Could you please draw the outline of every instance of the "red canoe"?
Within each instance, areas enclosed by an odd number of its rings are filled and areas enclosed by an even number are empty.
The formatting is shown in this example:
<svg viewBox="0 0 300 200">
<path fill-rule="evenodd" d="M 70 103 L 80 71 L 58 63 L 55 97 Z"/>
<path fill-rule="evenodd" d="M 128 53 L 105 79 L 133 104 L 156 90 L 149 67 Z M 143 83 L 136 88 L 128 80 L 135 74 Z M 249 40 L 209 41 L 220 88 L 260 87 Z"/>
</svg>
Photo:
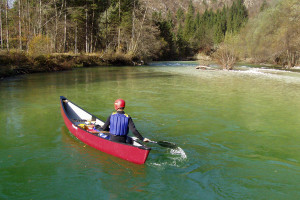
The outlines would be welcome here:
<svg viewBox="0 0 300 200">
<path fill-rule="evenodd" d="M 104 138 L 100 137 L 97 131 L 93 131 L 92 129 L 86 129 L 86 122 L 92 122 L 92 124 L 103 126 L 104 122 L 99 119 L 93 115 L 89 113 L 70 101 L 61 95 L 60 99 L 61 109 L 61 113 L 63 117 L 65 123 L 70 132 L 77 138 L 86 144 L 101 151 L 112 155 L 131 162 L 138 164 L 144 164 L 146 160 L 151 149 L 150 148 L 135 141 L 131 144 L 114 142 Z"/>
</svg>

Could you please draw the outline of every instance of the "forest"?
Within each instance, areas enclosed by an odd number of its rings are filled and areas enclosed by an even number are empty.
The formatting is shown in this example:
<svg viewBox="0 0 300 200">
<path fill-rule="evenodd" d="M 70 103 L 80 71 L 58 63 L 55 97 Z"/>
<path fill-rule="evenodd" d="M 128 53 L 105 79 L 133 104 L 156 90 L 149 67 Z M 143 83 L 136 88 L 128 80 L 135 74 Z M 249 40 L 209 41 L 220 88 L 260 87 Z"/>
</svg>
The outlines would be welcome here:
<svg viewBox="0 0 300 200">
<path fill-rule="evenodd" d="M 1 58 L 9 52 L 20 53 L 26 57 L 38 57 L 44 55 L 93 55 L 98 58 L 114 59 L 118 60 L 125 59 L 132 61 L 169 60 L 184 60 L 193 58 L 198 54 L 209 56 L 218 61 L 226 69 L 231 69 L 236 61 L 241 60 L 256 63 L 269 63 L 281 65 L 289 68 L 293 67 L 299 63 L 300 35 L 300 2 L 296 0 L 274 0 L 268 3 L 264 1 L 256 15 L 250 17 L 244 4 L 243 0 L 236 0 L 230 5 L 224 5 L 222 9 L 207 8 L 201 13 L 196 10 L 191 0 L 187 9 L 178 8 L 176 12 L 165 12 L 151 8 L 147 1 L 137 0 L 87 0 L 83 1 L 67 0 L 15 0 L 11 7 L 8 0 L 0 0 L 0 44 L 2 51 Z"/>
</svg>

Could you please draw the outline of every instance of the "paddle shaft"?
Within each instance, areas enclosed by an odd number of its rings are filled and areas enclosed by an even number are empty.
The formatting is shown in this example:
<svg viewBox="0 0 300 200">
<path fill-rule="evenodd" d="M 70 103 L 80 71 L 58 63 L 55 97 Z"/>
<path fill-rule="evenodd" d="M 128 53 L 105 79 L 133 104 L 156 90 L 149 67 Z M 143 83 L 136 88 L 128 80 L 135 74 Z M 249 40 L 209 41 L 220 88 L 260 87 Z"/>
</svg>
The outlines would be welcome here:
<svg viewBox="0 0 300 200">
<path fill-rule="evenodd" d="M 100 131 L 101 133 L 105 133 L 109 134 L 111 132 L 107 131 Z"/>
<path fill-rule="evenodd" d="M 172 148 L 177 148 L 177 145 L 175 143 L 164 141 L 155 141 L 149 140 L 148 142 L 157 144 L 163 147 Z"/>
<path fill-rule="evenodd" d="M 149 140 L 145 142 L 147 142 L 157 144 L 163 147 L 171 148 L 175 148 L 178 146 L 175 144 L 170 142 L 164 141 L 157 141 Z M 110 132 L 108 131 L 100 131 L 101 133 L 106 134 L 110 134 Z M 131 138 L 135 141 L 139 140 L 137 139 L 139 138 L 133 137 Z"/>
</svg>

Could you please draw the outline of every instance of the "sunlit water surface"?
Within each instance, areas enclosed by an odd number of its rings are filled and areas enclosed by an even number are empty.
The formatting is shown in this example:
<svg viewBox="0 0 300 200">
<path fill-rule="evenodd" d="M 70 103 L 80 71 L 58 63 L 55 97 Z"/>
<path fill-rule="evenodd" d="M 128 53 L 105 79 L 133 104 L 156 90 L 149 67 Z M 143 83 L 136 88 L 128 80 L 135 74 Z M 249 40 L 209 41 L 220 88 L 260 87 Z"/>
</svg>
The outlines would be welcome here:
<svg viewBox="0 0 300 200">
<path fill-rule="evenodd" d="M 0 199 L 300 199 L 300 73 L 296 72 L 241 66 L 235 71 L 205 70 L 195 70 L 197 63 L 189 62 L 164 62 L 138 67 L 108 67 L 88 68 L 56 73 L 28 75 L 2 80 L 0 86 Z M 59 98 L 62 94 L 78 105 L 104 120 L 113 110 L 113 101 L 118 98 L 124 98 L 127 104 L 126 112 L 132 116 L 136 126 L 143 135 L 156 141 L 161 140 L 173 142 L 178 145 L 178 149 L 169 149 L 153 144 L 149 144 L 152 148 L 147 161 L 144 165 L 137 165 L 106 154 L 89 147 L 72 136 L 65 126 L 60 113 Z"/>
</svg>

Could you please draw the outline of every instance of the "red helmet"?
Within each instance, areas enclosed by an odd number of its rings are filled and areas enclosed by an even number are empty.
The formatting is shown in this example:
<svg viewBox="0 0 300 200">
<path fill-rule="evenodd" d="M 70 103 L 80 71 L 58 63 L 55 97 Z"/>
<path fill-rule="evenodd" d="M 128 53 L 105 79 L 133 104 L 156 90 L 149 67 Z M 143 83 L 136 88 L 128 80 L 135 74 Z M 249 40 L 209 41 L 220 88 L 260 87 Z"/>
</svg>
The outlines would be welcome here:
<svg viewBox="0 0 300 200">
<path fill-rule="evenodd" d="M 125 101 L 122 99 L 117 99 L 114 104 L 115 110 L 118 110 L 120 108 L 125 108 Z"/>
</svg>

